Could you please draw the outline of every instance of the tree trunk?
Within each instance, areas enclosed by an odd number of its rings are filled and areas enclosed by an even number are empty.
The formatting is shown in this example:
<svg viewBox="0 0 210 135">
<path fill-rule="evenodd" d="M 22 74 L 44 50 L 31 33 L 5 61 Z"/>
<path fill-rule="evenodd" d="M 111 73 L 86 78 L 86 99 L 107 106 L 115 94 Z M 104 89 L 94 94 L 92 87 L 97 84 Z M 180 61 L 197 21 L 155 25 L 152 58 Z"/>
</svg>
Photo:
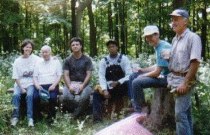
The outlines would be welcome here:
<svg viewBox="0 0 210 135">
<path fill-rule="evenodd" d="M 151 112 L 146 120 L 143 124 L 151 131 L 160 131 L 160 129 L 164 129 L 167 128 L 175 130 L 175 120 L 174 113 L 175 115 L 174 108 L 174 99 L 173 94 L 171 94 L 167 88 L 157 88 L 155 90 L 152 102 L 151 108 Z"/>
<path fill-rule="evenodd" d="M 89 35 L 90 39 L 90 55 L 91 57 L 96 56 L 97 56 L 97 51 L 96 36 L 96 28 L 95 24 L 94 17 L 92 9 L 91 2 L 88 6 L 88 14 L 89 18 L 90 32 L 90 37 Z"/>
<path fill-rule="evenodd" d="M 113 36 L 113 27 L 112 14 L 112 8 L 111 10 L 112 6 L 110 1 L 108 5 L 108 24 L 109 38 L 111 38 L 112 40 Z"/>
<path fill-rule="evenodd" d="M 118 30 L 119 25 L 119 21 L 118 17 L 119 19 L 118 6 L 119 6 L 117 0 L 115 0 L 114 5 L 115 11 L 116 9 L 115 20 L 115 27 L 114 25 L 115 28 L 114 33 L 115 37 L 114 35 L 115 40 L 119 43 L 119 28 Z"/>
<path fill-rule="evenodd" d="M 75 11 L 76 9 L 75 8 L 76 4 L 76 0 L 71 0 L 71 12 L 72 10 L 71 14 L 72 12 L 71 16 L 72 22 L 71 20 L 72 29 L 71 34 L 71 38 L 76 36 L 77 35 L 76 32 L 76 15 Z"/>
<path fill-rule="evenodd" d="M 201 10 L 202 14 L 202 18 L 203 22 L 202 20 L 201 34 L 202 48 L 202 58 L 203 56 L 205 62 L 206 59 L 205 55 L 206 53 L 205 54 L 206 50 L 207 36 L 207 26 L 208 22 L 207 17 L 206 6 L 206 2 L 204 2 L 204 6 Z"/>
<path fill-rule="evenodd" d="M 92 3 L 92 0 L 88 0 L 81 2 L 80 0 L 76 1 L 78 2 L 78 7 L 76 9 L 76 36 L 79 37 L 81 36 L 81 21 L 84 9 L 91 3 Z"/>
</svg>

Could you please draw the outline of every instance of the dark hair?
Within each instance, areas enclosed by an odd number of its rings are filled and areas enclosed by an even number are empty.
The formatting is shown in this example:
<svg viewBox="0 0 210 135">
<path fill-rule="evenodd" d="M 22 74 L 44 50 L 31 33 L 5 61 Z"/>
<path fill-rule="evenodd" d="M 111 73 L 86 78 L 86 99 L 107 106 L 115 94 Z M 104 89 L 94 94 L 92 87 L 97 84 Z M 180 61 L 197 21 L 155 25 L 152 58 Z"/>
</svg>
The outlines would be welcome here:
<svg viewBox="0 0 210 135">
<path fill-rule="evenodd" d="M 81 38 L 77 37 L 73 37 L 69 42 L 69 46 L 71 46 L 72 42 L 79 42 L 82 47 L 81 49 L 82 53 L 84 50 L 83 46 L 83 42 Z M 71 51 L 72 53 L 72 50 Z"/>
<path fill-rule="evenodd" d="M 21 54 L 24 54 L 24 50 L 23 49 L 26 45 L 31 44 L 32 48 L 32 52 L 31 53 L 33 52 L 34 46 L 34 42 L 33 41 L 29 39 L 26 39 L 22 42 L 21 47 Z"/>
<path fill-rule="evenodd" d="M 118 42 L 113 39 L 109 39 L 111 40 L 107 41 L 106 45 L 107 47 L 111 44 L 113 44 L 117 46 L 118 48 Z"/>
<path fill-rule="evenodd" d="M 82 47 L 83 45 L 83 40 L 82 42 L 81 38 L 77 37 L 73 37 L 69 42 L 69 45 L 71 45 L 71 43 L 75 41 L 75 42 L 79 42 Z"/>
</svg>

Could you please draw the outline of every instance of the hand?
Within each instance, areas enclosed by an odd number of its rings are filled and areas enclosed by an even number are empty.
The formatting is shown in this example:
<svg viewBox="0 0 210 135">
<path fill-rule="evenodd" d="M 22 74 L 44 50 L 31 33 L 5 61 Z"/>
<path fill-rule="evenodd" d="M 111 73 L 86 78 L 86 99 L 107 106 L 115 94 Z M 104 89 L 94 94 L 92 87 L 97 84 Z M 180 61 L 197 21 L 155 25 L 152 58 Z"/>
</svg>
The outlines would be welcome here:
<svg viewBox="0 0 210 135">
<path fill-rule="evenodd" d="M 35 85 L 36 89 L 39 90 L 43 89 L 41 85 Z"/>
<path fill-rule="evenodd" d="M 182 83 L 182 84 L 178 86 L 176 92 L 181 95 L 186 94 L 188 92 L 189 88 L 187 84 L 186 83 Z"/>
<path fill-rule="evenodd" d="M 68 88 L 70 92 L 70 93 L 74 94 L 74 92 L 75 92 L 73 87 L 70 85 L 69 84 Z"/>
<path fill-rule="evenodd" d="M 84 85 L 82 83 L 79 87 L 79 91 L 78 94 L 79 94 L 83 91 L 84 87 Z"/>
<path fill-rule="evenodd" d="M 117 81 L 113 81 L 110 85 L 112 85 L 110 86 L 114 88 L 119 84 L 121 84 Z"/>
<path fill-rule="evenodd" d="M 21 91 L 22 93 L 26 93 L 26 89 L 24 88 L 22 88 Z"/>
<path fill-rule="evenodd" d="M 110 98 L 110 95 L 108 91 L 106 90 L 103 91 L 103 96 L 106 98 Z"/>
<path fill-rule="evenodd" d="M 48 89 L 49 91 L 53 91 L 55 88 L 54 84 L 53 86 L 52 84 Z"/>
</svg>

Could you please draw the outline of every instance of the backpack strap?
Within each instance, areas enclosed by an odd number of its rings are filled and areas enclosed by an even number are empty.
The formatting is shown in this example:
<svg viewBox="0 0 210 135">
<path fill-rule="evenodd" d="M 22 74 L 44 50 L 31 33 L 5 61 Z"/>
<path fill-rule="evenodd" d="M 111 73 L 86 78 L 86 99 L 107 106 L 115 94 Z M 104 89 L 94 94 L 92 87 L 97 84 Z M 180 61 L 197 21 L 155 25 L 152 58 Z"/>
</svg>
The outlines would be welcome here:
<svg viewBox="0 0 210 135">
<path fill-rule="evenodd" d="M 106 64 L 109 65 L 109 61 L 108 61 L 107 57 L 104 57 Z"/>
<path fill-rule="evenodd" d="M 117 61 L 119 63 L 120 63 L 122 58 L 122 54 L 121 53 Z"/>
</svg>

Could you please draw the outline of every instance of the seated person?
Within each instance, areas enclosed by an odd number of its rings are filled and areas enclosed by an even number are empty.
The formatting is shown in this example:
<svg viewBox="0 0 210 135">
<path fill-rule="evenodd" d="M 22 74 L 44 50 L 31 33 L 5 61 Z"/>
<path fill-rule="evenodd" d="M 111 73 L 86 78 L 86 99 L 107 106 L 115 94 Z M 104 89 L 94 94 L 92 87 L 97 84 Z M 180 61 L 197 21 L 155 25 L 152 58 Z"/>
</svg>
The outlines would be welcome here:
<svg viewBox="0 0 210 135">
<path fill-rule="evenodd" d="M 78 118 L 88 107 L 90 100 L 90 94 L 92 93 L 92 89 L 89 84 L 89 82 L 91 78 L 93 67 L 91 59 L 87 56 L 83 54 L 82 50 L 83 46 L 82 40 L 79 38 L 75 37 L 70 40 L 70 41 L 69 45 L 72 52 L 72 53 L 69 57 L 68 56 L 64 62 L 63 68 L 64 72 L 64 76 L 65 86 L 63 92 L 63 104 L 64 110 L 66 107 L 68 111 L 73 112 L 73 116 L 74 118 Z"/>
<path fill-rule="evenodd" d="M 55 118 L 56 113 L 56 109 L 55 109 L 57 102 L 57 96 L 59 92 L 59 87 L 58 85 L 60 81 L 62 74 L 62 68 L 61 64 L 57 58 L 53 58 L 51 55 L 51 47 L 50 47 L 46 45 L 41 48 L 41 54 L 43 59 L 35 66 L 34 75 L 33 73 L 33 78 L 36 90 L 35 89 L 34 96 L 34 111 L 39 114 L 34 114 L 36 115 L 40 114 L 41 107 L 40 106 L 40 94 L 41 90 L 46 90 L 48 94 L 49 91 L 49 97 L 48 102 L 49 100 L 48 116 L 47 118 L 48 122 L 52 122 L 53 118 Z"/>
<path fill-rule="evenodd" d="M 129 82 L 129 87 L 131 90 L 132 100 L 132 104 L 135 112 L 142 112 L 142 107 L 145 103 L 145 99 L 143 90 L 144 88 L 157 87 L 167 87 L 167 74 L 169 73 L 168 66 L 168 62 L 165 58 L 167 57 L 162 53 L 165 51 L 170 51 L 170 50 L 172 46 L 167 42 L 159 39 L 159 30 L 157 26 L 149 25 L 144 28 L 144 33 L 143 35 L 148 43 L 153 47 L 154 47 L 156 56 L 156 64 L 150 67 L 144 68 L 139 68 L 137 72 L 132 74 L 130 77 Z"/>
<path fill-rule="evenodd" d="M 127 85 L 126 81 L 128 81 L 129 76 L 132 72 L 129 59 L 124 55 L 118 53 L 118 43 L 114 40 L 110 40 L 106 43 L 109 53 L 109 55 L 104 58 L 100 61 L 99 68 L 99 83 L 102 90 L 102 92 L 98 92 L 98 91 L 94 92 L 93 97 L 93 121 L 101 121 L 102 119 L 102 115 L 104 106 L 103 105 L 103 101 L 106 100 L 108 101 L 108 111 L 112 110 L 113 105 L 115 105 L 115 113 L 119 113 L 123 106 L 123 96 L 127 95 Z"/>
<path fill-rule="evenodd" d="M 27 110 L 28 126 L 32 127 L 34 126 L 33 117 L 33 95 L 34 89 L 33 78 L 33 74 L 35 65 L 40 59 L 39 57 L 33 54 L 32 53 L 32 52 L 34 48 L 34 44 L 31 40 L 27 39 L 23 41 L 21 47 L 21 53 L 22 55 L 15 60 L 13 67 L 13 72 L 12 77 L 15 81 L 14 92 L 12 99 L 12 104 L 14 108 L 13 114 L 12 115 L 11 124 L 12 126 L 16 126 L 16 125 L 19 120 L 20 104 L 21 94 L 26 93 L 26 98 Z"/>
</svg>

